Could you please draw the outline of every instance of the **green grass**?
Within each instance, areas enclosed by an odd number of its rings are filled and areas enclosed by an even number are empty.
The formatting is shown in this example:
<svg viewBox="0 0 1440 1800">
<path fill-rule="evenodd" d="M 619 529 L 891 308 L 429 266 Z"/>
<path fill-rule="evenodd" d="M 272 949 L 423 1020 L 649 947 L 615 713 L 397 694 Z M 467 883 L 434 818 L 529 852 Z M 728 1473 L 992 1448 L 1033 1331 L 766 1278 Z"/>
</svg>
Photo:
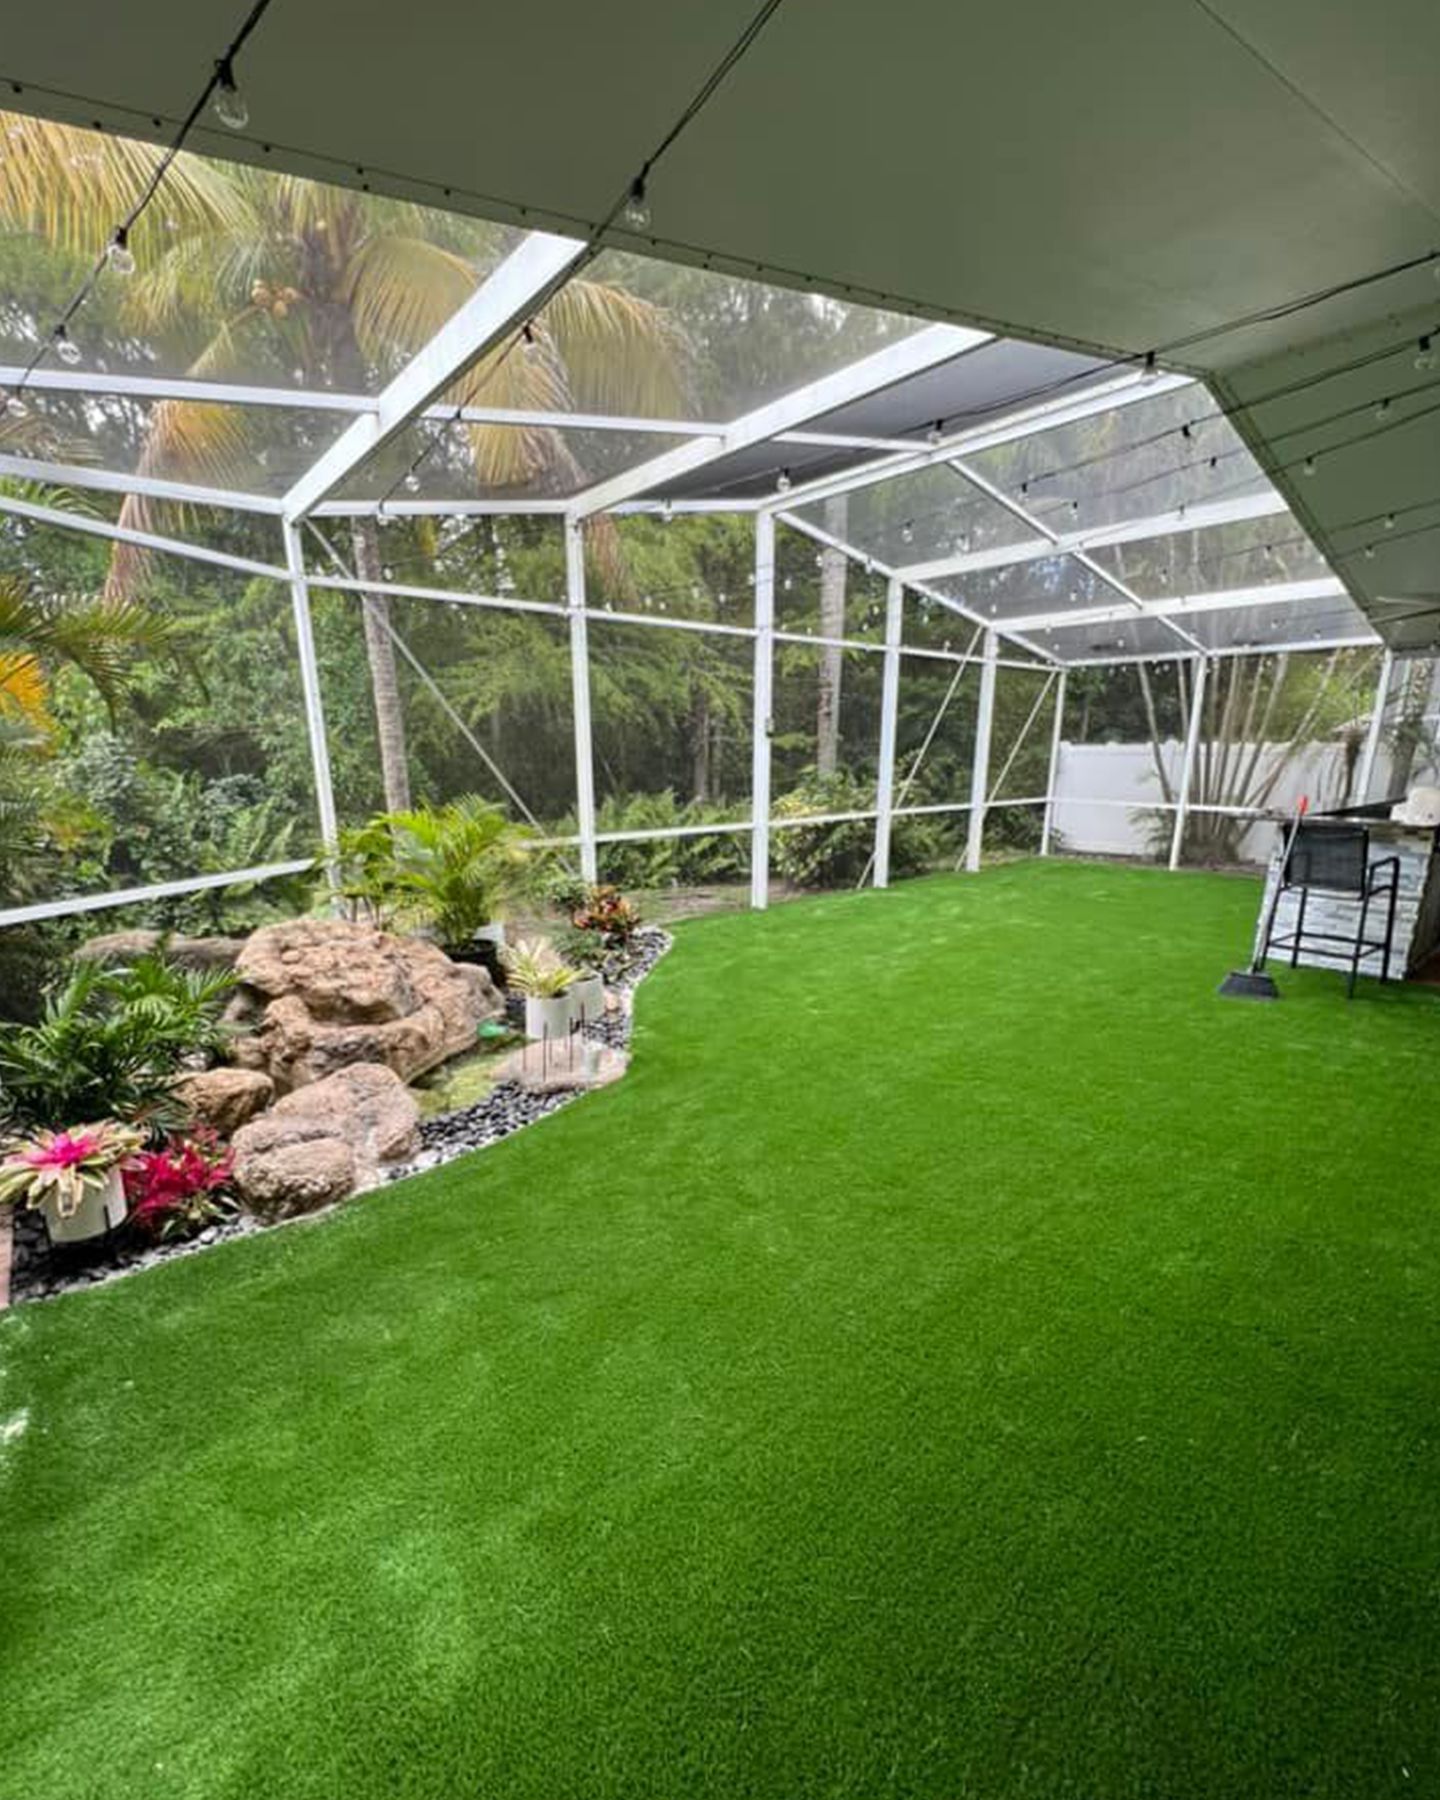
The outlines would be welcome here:
<svg viewBox="0 0 1440 1800">
<path fill-rule="evenodd" d="M 1348 1007 L 1338 976 L 1286 974 L 1279 1006 L 1219 1001 L 1215 984 L 1247 951 L 1257 889 L 1248 881 L 1033 863 L 691 924 L 641 996 L 636 1064 L 627 1080 L 489 1152 L 304 1224 L 5 1320 L 0 1415 L 29 1412 L 1 1453 L 0 1791 L 19 1800 L 600 1800 L 924 1796 L 939 1800 L 1369 1800 L 1440 1793 L 1440 1262 L 1433 1101 L 1440 1009 L 1430 994 L 1366 986 Z"/>
</svg>

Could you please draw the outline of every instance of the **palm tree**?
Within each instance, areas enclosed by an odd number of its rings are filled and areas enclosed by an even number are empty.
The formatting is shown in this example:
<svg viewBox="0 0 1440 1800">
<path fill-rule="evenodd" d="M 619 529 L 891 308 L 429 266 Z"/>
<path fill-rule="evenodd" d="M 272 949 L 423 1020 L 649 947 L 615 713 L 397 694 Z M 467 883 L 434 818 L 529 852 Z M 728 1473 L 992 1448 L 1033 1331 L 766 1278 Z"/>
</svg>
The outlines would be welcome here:
<svg viewBox="0 0 1440 1800">
<path fill-rule="evenodd" d="M 491 225 L 288 176 L 180 156 L 131 244 L 139 265 L 122 310 L 135 329 L 181 346 L 193 376 L 272 379 L 305 387 L 362 393 L 384 382 L 426 343 L 497 264 L 514 235 Z M 592 409 L 674 415 L 684 402 L 686 346 L 661 309 L 609 285 L 580 279 L 568 283 L 532 322 L 522 351 L 511 343 L 489 354 L 456 384 L 447 400 L 532 410 Z M 95 253 L 159 155 L 149 147 L 41 121 L 0 116 L 0 131 L 17 125 L 26 154 L 0 161 L 0 225 L 38 233 L 51 243 Z M 152 410 L 140 471 L 225 484 L 253 462 L 260 426 L 243 410 L 165 401 Z M 442 447 L 489 490 L 562 483 L 584 472 L 561 433 L 549 429 L 468 424 Z M 404 731 L 387 600 L 367 593 L 362 613 L 388 810 L 404 810 L 410 802 Z M 362 581 L 382 576 L 376 521 L 356 520 L 351 535 L 355 571 Z M 111 592 L 132 592 L 141 558 L 122 546 L 112 564 Z M 144 523 L 157 505 L 137 496 L 124 505 L 131 522 Z"/>
</svg>

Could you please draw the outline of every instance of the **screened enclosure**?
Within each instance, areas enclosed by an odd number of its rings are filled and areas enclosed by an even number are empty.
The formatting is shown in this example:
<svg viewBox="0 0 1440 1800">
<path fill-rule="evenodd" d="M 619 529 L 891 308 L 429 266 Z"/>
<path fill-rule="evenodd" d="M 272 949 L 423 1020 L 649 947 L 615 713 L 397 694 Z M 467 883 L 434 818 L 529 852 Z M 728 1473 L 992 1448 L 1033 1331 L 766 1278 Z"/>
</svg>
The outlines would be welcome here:
<svg viewBox="0 0 1440 1800">
<path fill-rule="evenodd" d="M 1265 852 L 1257 825 L 1305 792 L 1341 804 L 1400 791 L 1436 768 L 1434 662 L 1392 658 L 1204 386 L 1179 371 L 1089 357 L 436 211 L 187 156 L 135 239 L 133 272 L 107 274 L 70 330 L 47 336 L 56 299 L 94 252 L 98 221 L 136 146 L 16 116 L 1 120 L 0 573 L 31 596 L 80 595 L 166 623 L 121 702 L 79 664 L 40 673 L 21 647 L 0 672 L 7 732 L 0 925 L 146 902 L 187 923 L 222 923 L 228 897 L 298 884 L 339 831 L 383 809 L 480 793 L 597 879 L 739 885 L 762 907 L 774 881 L 849 886 L 978 861 L 988 849 L 1107 851 L 1180 863 L 1250 861 Z"/>
</svg>

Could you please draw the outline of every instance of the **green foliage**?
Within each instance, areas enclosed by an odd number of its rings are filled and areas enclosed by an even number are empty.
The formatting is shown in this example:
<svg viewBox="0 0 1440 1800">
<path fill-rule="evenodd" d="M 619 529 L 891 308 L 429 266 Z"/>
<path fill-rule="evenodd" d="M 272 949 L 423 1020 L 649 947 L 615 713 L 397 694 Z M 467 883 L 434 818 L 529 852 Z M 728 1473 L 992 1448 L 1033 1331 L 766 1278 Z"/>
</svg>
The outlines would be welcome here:
<svg viewBox="0 0 1440 1800">
<path fill-rule="evenodd" d="M 744 881 L 749 867 L 749 831 L 721 833 L 658 839 L 646 842 L 612 843 L 601 846 L 605 874 L 619 887 L 638 891 L 723 884 Z M 672 788 L 656 792 L 607 797 L 597 810 L 597 830 L 603 832 L 663 830 L 734 821 L 738 806 L 727 802 L 678 801 Z"/>
<path fill-rule="evenodd" d="M 460 946 L 471 942 L 479 928 L 495 919 L 499 908 L 525 889 L 530 871 L 529 830 L 512 824 L 501 811 L 472 795 L 444 806 L 380 814 L 341 835 L 338 864 L 341 892 L 357 914 L 383 928 L 432 929 L 441 943 Z"/>
<path fill-rule="evenodd" d="M 179 968 L 158 951 L 117 969 L 82 962 L 63 984 L 50 991 L 38 1022 L 0 1027 L 0 1113 L 11 1123 L 57 1126 L 106 1115 L 158 1124 L 178 1121 L 181 1111 L 172 1097 L 172 1081 L 187 1055 L 217 1050 L 224 1034 L 220 1015 L 234 980 L 230 971 L 200 972 Z"/>
<path fill-rule="evenodd" d="M 874 819 L 849 819 L 787 826 L 771 835 L 771 862 L 779 876 L 800 888 L 828 888 L 858 885 L 870 863 L 874 850 L 875 828 Z M 803 819 L 812 814 L 830 814 L 873 810 L 875 796 L 869 785 L 843 770 L 823 777 L 811 771 L 774 805 L 774 817 L 780 820 Z M 922 820 L 896 819 L 891 830 L 891 874 L 901 876 L 920 872 L 935 859 L 935 842 Z"/>
</svg>

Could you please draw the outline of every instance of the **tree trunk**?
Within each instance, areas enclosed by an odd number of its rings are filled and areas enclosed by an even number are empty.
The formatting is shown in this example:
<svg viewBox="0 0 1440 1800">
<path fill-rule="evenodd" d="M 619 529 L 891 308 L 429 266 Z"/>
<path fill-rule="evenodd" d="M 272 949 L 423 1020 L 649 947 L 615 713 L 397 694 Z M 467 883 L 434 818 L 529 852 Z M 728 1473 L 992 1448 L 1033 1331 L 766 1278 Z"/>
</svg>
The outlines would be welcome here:
<svg viewBox="0 0 1440 1800">
<path fill-rule="evenodd" d="M 404 720 L 398 685 L 394 644 L 389 632 L 389 608 L 387 596 L 366 593 L 362 598 L 362 618 L 376 724 L 386 811 L 409 810 L 411 798 Z M 359 580 L 374 582 L 382 579 L 378 526 L 374 519 L 358 518 L 352 524 L 351 534 L 356 573 Z"/>
<path fill-rule="evenodd" d="M 843 651 L 831 644 L 820 648 L 817 705 L 817 773 L 823 777 L 835 773 L 838 765 Z M 836 639 L 844 637 L 848 560 L 843 553 L 826 546 L 820 553 L 819 635 Z M 824 527 L 834 537 L 844 538 L 848 524 L 848 499 L 843 494 L 825 502 Z"/>
<path fill-rule="evenodd" d="M 690 728 L 692 767 L 692 794 L 696 801 L 704 802 L 710 798 L 712 725 L 709 697 L 703 685 L 697 682 L 692 689 Z"/>
</svg>

